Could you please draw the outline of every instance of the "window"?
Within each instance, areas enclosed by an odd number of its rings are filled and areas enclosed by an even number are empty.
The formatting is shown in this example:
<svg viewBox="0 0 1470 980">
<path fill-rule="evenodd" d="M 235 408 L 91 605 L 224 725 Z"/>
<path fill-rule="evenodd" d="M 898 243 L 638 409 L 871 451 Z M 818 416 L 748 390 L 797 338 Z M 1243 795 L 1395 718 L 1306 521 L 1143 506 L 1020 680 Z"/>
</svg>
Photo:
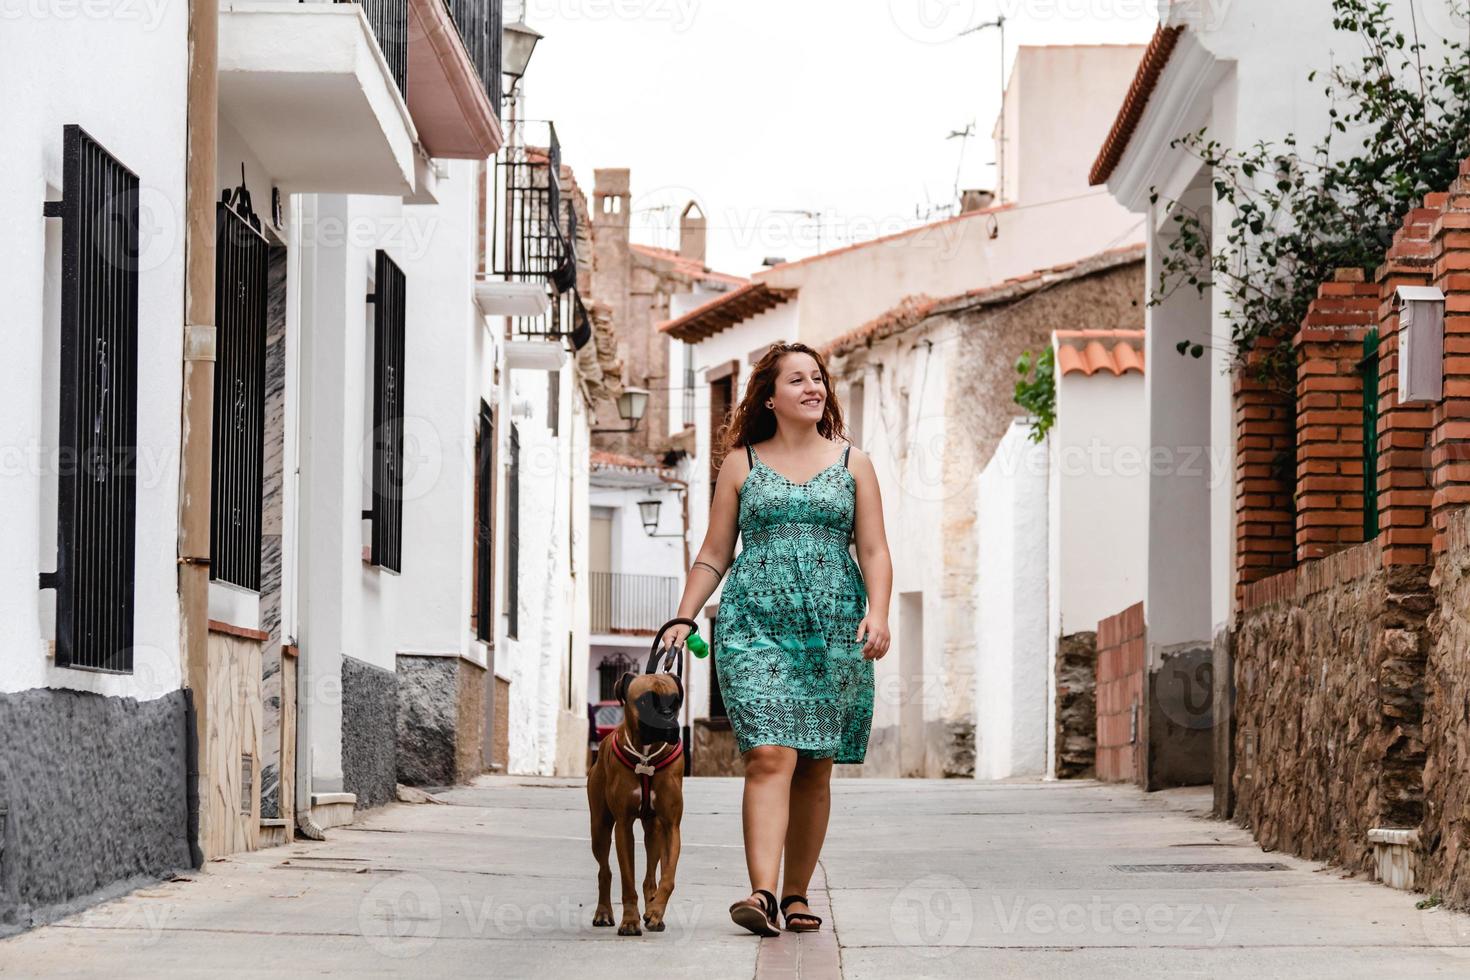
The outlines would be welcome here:
<svg viewBox="0 0 1470 980">
<path fill-rule="evenodd" d="M 216 350 L 213 425 L 210 577 L 259 592 L 261 574 L 263 429 L 264 425 L 267 312 L 267 276 L 270 248 L 251 206 L 250 195 L 242 186 L 216 205 Z"/>
<path fill-rule="evenodd" d="M 547 396 L 547 411 L 548 427 L 553 437 L 559 436 L 559 427 L 561 392 L 561 378 L 559 370 L 552 370 L 547 372 L 548 379 Z"/>
<path fill-rule="evenodd" d="M 471 620 L 478 639 L 487 643 L 494 642 L 493 595 L 494 549 L 493 545 L 495 488 L 495 439 L 493 413 L 490 407 L 482 401 L 480 408 L 478 430 L 476 439 L 475 532 L 473 550 L 475 602 Z"/>
<path fill-rule="evenodd" d="M 519 557 L 520 505 L 520 459 L 518 426 L 512 423 L 509 434 L 510 468 L 508 479 L 508 521 L 507 584 L 507 635 L 512 638 L 518 638 Z"/>
<path fill-rule="evenodd" d="M 76 124 L 63 129 L 63 199 L 45 204 L 43 214 L 62 219 L 62 281 L 60 349 L 59 454 L 56 571 L 41 574 L 40 587 L 56 590 L 56 666 L 100 671 L 131 672 L 133 664 L 138 356 L 139 179 Z"/>
<path fill-rule="evenodd" d="M 373 306 L 372 508 L 362 515 L 371 522 L 370 560 L 372 564 L 397 572 L 402 571 L 404 349 L 405 343 L 405 275 L 383 250 L 376 253 L 374 289 L 368 300 Z"/>
<path fill-rule="evenodd" d="M 683 364 L 682 393 L 683 397 L 682 410 L 682 422 L 685 427 L 696 425 L 695 406 L 695 393 L 697 384 L 694 361 L 694 346 L 689 344 L 683 344 Z"/>
</svg>

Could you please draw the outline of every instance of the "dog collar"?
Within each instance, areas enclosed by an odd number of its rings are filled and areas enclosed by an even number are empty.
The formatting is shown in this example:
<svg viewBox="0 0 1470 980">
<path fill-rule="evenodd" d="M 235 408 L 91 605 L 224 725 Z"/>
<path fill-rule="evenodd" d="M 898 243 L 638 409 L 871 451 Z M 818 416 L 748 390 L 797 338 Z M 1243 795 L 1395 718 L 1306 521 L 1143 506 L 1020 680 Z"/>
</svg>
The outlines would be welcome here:
<svg viewBox="0 0 1470 980">
<path fill-rule="evenodd" d="M 620 736 L 613 736 L 612 745 L 614 754 L 624 766 L 633 770 L 640 780 L 641 796 L 638 816 L 645 819 L 654 816 L 652 778 L 658 771 L 667 767 L 683 756 L 682 742 L 663 743 L 654 751 L 641 753 L 636 750 Z M 656 761 L 652 761 L 661 753 L 666 753 Z M 671 743 L 673 750 L 665 752 Z"/>
</svg>

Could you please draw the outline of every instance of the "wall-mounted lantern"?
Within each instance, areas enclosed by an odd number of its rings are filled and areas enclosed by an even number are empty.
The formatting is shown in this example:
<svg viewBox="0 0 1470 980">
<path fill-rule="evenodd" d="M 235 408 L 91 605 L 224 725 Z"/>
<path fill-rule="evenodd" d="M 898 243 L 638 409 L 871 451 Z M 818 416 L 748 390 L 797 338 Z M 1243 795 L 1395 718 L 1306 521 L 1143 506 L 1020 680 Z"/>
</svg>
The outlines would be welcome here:
<svg viewBox="0 0 1470 980">
<path fill-rule="evenodd" d="M 1445 297 L 1443 292 L 1435 287 L 1400 286 L 1397 291 L 1400 307 L 1400 322 L 1398 336 L 1398 404 L 1437 402 L 1443 398 L 1443 370 Z"/>
<path fill-rule="evenodd" d="M 658 533 L 658 529 L 660 521 L 661 500 L 654 498 L 649 498 L 638 502 L 641 521 L 647 536 L 652 538 L 667 537 L 683 537 L 686 535 L 680 532 Z M 685 520 L 687 533 L 687 510 Z"/>
<path fill-rule="evenodd" d="M 637 429 L 641 420 L 644 416 L 649 398 L 649 392 L 645 389 L 634 387 L 625 387 L 616 402 L 620 418 L 629 424 L 622 428 L 592 428 L 591 433 L 631 433 Z"/>
</svg>

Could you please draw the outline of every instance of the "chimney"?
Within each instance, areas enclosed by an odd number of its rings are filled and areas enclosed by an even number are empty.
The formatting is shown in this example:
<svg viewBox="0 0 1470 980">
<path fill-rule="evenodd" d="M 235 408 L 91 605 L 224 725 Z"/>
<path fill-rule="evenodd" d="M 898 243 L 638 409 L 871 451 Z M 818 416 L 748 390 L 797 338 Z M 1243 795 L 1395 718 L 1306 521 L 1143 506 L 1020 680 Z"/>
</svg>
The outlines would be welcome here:
<svg viewBox="0 0 1470 980">
<path fill-rule="evenodd" d="M 628 241 L 630 216 L 630 172 L 628 168 L 601 168 L 595 170 L 593 213 L 592 217 L 595 233 L 609 233 L 611 239 L 620 239 L 624 242 Z"/>
<path fill-rule="evenodd" d="M 696 260 L 703 266 L 706 261 L 706 218 L 696 201 L 690 201 L 680 216 L 679 254 L 684 258 Z"/>
<path fill-rule="evenodd" d="M 995 193 L 989 190 L 977 189 L 968 189 L 961 192 L 960 209 L 961 214 L 971 213 L 988 209 L 995 203 Z"/>
</svg>

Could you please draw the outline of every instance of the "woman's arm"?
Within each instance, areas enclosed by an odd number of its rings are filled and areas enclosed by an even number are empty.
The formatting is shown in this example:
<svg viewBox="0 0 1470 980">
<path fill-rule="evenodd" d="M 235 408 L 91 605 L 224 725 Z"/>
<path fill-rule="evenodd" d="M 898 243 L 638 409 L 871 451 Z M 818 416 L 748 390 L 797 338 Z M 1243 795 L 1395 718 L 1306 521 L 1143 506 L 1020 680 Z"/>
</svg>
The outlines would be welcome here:
<svg viewBox="0 0 1470 980">
<path fill-rule="evenodd" d="M 686 583 L 677 613 L 678 618 L 696 618 L 717 587 L 732 560 L 738 531 L 739 491 L 749 471 L 749 463 L 742 453 L 730 452 L 723 462 L 717 479 L 704 541 L 691 568 L 686 576 Z M 681 645 L 691 630 L 682 625 L 671 628 L 665 635 L 664 648 Z"/>
<path fill-rule="evenodd" d="M 855 448 L 850 452 L 849 463 L 856 486 L 855 538 L 858 562 L 863 574 L 868 598 L 868 612 L 858 627 L 857 639 L 864 640 L 863 655 L 869 659 L 881 659 L 888 651 L 891 641 L 888 619 L 893 577 L 891 559 L 884 526 L 881 495 L 876 473 L 869 456 Z"/>
</svg>

